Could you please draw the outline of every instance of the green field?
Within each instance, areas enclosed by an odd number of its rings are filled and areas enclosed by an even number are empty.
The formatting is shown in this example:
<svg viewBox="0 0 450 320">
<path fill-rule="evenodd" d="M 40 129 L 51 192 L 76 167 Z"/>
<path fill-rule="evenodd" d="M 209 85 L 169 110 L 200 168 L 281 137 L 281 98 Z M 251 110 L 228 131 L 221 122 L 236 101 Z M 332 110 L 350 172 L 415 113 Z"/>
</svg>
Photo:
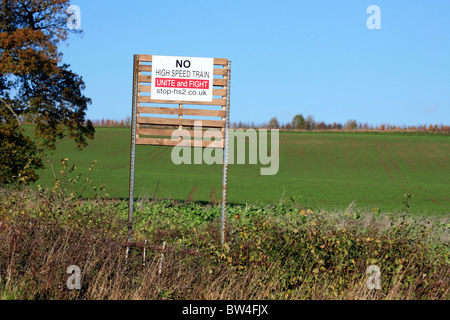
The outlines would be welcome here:
<svg viewBox="0 0 450 320">
<path fill-rule="evenodd" d="M 316 209 L 345 209 L 354 200 L 358 207 L 378 208 L 383 212 L 402 211 L 405 194 L 410 193 L 414 195 L 410 202 L 412 213 L 445 215 L 450 213 L 450 136 L 389 135 L 385 134 L 309 133 L 281 132 L 280 137 L 280 166 L 278 174 L 271 176 L 260 176 L 261 165 L 229 165 L 228 202 L 240 204 L 251 203 L 270 203 L 295 200 L 297 204 Z M 222 165 L 174 165 L 171 160 L 171 147 L 153 146 L 138 146 L 136 153 L 136 170 L 135 197 L 152 197 L 158 183 L 157 198 L 168 198 L 180 200 L 213 201 L 221 199 Z M 109 195 L 114 198 L 128 198 L 130 139 L 130 128 L 97 128 L 95 138 L 82 152 L 75 149 L 73 141 L 64 141 L 59 144 L 55 152 L 47 156 L 57 174 L 61 168 L 60 159 L 69 158 L 69 165 L 77 163 L 80 172 L 91 177 L 94 185 L 105 184 Z M 41 179 L 37 184 L 50 187 L 53 177 L 51 168 L 47 163 L 47 168 L 40 172 Z M 98 161 L 92 173 L 87 170 L 94 159 Z"/>
</svg>

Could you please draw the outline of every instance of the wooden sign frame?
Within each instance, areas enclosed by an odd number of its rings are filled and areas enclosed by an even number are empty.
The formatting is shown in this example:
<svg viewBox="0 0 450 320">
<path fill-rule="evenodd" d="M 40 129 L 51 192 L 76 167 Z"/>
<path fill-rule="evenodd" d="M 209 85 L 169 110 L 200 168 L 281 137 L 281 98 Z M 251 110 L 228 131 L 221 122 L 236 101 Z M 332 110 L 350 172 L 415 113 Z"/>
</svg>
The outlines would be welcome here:
<svg viewBox="0 0 450 320">
<path fill-rule="evenodd" d="M 224 152 L 222 190 L 221 233 L 221 242 L 223 246 L 225 239 L 225 227 L 227 188 L 228 165 L 228 130 L 229 124 L 230 100 L 231 61 L 220 58 L 214 58 L 213 98 L 211 102 L 205 102 L 182 100 L 178 101 L 172 100 L 155 100 L 151 98 L 152 82 L 152 55 L 145 55 L 140 54 L 134 55 L 133 68 L 132 124 L 131 137 L 129 195 L 128 220 L 128 242 L 131 243 L 133 231 L 133 216 L 136 145 L 177 146 L 180 141 L 175 141 L 171 139 L 172 134 L 178 130 L 187 130 L 192 134 L 195 121 L 202 120 L 202 129 L 221 129 L 223 139 L 218 141 L 204 141 L 200 143 L 194 143 L 191 147 L 222 148 Z M 183 118 L 183 116 L 196 116 L 196 118 Z M 157 104 L 165 106 L 155 106 L 151 104 Z M 178 105 L 175 109 L 173 104 Z M 177 114 L 178 118 L 172 117 Z"/>
</svg>

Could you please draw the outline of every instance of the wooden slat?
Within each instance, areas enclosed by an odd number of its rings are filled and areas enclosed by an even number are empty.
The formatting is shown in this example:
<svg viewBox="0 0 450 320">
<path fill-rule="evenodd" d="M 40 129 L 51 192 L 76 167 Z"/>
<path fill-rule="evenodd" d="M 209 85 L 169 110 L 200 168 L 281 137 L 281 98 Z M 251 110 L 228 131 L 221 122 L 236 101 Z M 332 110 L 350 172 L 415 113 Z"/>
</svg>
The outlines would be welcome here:
<svg viewBox="0 0 450 320">
<path fill-rule="evenodd" d="M 145 75 L 141 75 L 139 76 L 138 77 L 138 82 L 151 83 L 152 81 L 152 76 Z M 213 79 L 213 85 L 216 86 L 226 86 L 227 84 L 227 83 L 226 79 Z"/>
<path fill-rule="evenodd" d="M 148 145 L 171 146 L 183 146 L 192 147 L 215 148 L 223 148 L 225 142 L 221 141 L 204 141 L 184 140 L 172 141 L 171 139 L 151 138 L 136 138 L 136 145 Z"/>
<path fill-rule="evenodd" d="M 139 71 L 142 72 L 151 72 L 152 70 L 152 66 L 150 65 L 140 65 L 139 67 Z"/>
<path fill-rule="evenodd" d="M 226 121 L 220 120 L 212 120 L 188 119 L 168 118 L 146 117 L 138 117 L 136 122 L 142 124 L 165 125 L 180 125 L 193 127 L 195 121 L 201 121 L 203 127 L 207 127 L 220 128 L 224 127 Z"/>
<path fill-rule="evenodd" d="M 142 129 L 137 129 L 137 134 L 147 136 L 172 136 L 172 134 L 180 134 L 182 130 L 174 129 L 164 129 L 144 128 L 140 128 Z M 188 132 L 191 136 L 192 137 L 194 136 L 195 130 L 186 129 L 182 129 Z M 208 128 L 209 132 L 214 131 L 221 134 L 221 130 L 217 129 L 209 129 Z M 203 129 L 202 134 L 204 134 L 205 130 L 204 131 Z"/>
<path fill-rule="evenodd" d="M 143 92 L 151 92 L 151 85 L 142 85 L 138 86 L 138 91 Z"/>
<path fill-rule="evenodd" d="M 139 75 L 141 76 L 138 76 L 138 82 L 142 82 L 151 83 L 152 81 L 152 76 L 143 75 Z"/>
<path fill-rule="evenodd" d="M 152 107 L 138 107 L 138 113 L 159 114 L 182 115 L 200 116 L 221 117 L 225 117 L 225 112 L 221 110 L 211 110 L 197 109 L 175 108 Z"/>
<path fill-rule="evenodd" d="M 227 90 L 223 89 L 213 89 L 213 96 L 221 96 L 225 97 L 227 94 Z"/>
<path fill-rule="evenodd" d="M 227 83 L 226 79 L 214 79 L 213 81 L 213 85 L 216 86 L 226 86 L 227 84 Z"/>
<path fill-rule="evenodd" d="M 177 129 L 159 129 L 147 128 L 137 129 L 137 134 L 143 135 L 158 136 L 172 136 L 173 133 L 177 134 L 181 132 L 181 131 Z M 182 130 L 187 130 L 193 137 L 194 130 L 190 130 L 184 129 Z"/>
<path fill-rule="evenodd" d="M 221 76 L 227 75 L 228 71 L 227 69 L 223 68 L 214 68 L 213 74 L 216 75 L 223 75 Z"/>
<path fill-rule="evenodd" d="M 214 99 L 210 102 L 192 101 L 188 102 L 186 99 L 186 101 L 164 100 L 155 100 L 150 98 L 152 97 L 148 96 L 139 96 L 138 98 L 138 102 L 141 103 L 149 103 L 170 104 L 177 104 L 198 105 L 214 105 L 221 106 L 226 105 L 226 99 Z"/>
<path fill-rule="evenodd" d="M 176 141 L 173 141 L 170 139 L 150 138 L 136 138 L 136 144 L 139 145 L 154 145 L 171 146 L 175 146 L 180 142 Z"/>
<path fill-rule="evenodd" d="M 139 53 L 138 58 L 139 61 L 152 62 L 152 55 L 146 55 L 140 54 Z"/>
<path fill-rule="evenodd" d="M 228 60 L 223 58 L 214 58 L 214 64 L 217 65 L 224 65 L 224 66 L 228 64 Z"/>
</svg>

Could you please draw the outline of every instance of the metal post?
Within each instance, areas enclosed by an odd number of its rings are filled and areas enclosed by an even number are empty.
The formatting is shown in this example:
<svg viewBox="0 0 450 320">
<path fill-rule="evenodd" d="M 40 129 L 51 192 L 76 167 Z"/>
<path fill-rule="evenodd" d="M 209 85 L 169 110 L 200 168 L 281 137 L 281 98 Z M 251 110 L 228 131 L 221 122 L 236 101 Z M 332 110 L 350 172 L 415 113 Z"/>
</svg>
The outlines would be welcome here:
<svg viewBox="0 0 450 320">
<path fill-rule="evenodd" d="M 222 199 L 221 222 L 221 244 L 224 245 L 225 239 L 225 230 L 226 214 L 227 192 L 228 163 L 228 141 L 229 136 L 228 131 L 230 115 L 230 101 L 231 67 L 231 61 L 229 61 L 227 66 L 228 70 L 227 75 L 227 100 L 226 113 L 225 130 L 224 153 L 223 171 L 222 192 Z"/>
<path fill-rule="evenodd" d="M 137 96 L 138 76 L 138 72 L 139 62 L 138 55 L 134 55 L 133 80 L 132 113 L 132 122 L 131 139 L 130 162 L 129 194 L 128 219 L 128 243 L 132 242 L 133 230 L 133 216 L 134 194 L 135 163 L 136 136 L 137 114 Z M 127 251 L 128 254 L 128 248 Z"/>
</svg>

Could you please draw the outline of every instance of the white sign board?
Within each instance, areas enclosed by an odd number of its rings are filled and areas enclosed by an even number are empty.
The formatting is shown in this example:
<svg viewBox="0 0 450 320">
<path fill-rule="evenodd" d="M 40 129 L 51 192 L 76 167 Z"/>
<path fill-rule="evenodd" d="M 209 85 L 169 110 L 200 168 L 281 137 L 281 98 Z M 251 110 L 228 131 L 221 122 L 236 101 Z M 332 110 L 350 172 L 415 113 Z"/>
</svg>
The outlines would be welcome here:
<svg viewBox="0 0 450 320">
<path fill-rule="evenodd" d="M 151 100 L 171 100 L 209 102 L 213 101 L 213 80 L 214 58 L 208 58 L 186 57 L 164 56 L 153 55 L 152 62 L 152 77 Z"/>
</svg>

